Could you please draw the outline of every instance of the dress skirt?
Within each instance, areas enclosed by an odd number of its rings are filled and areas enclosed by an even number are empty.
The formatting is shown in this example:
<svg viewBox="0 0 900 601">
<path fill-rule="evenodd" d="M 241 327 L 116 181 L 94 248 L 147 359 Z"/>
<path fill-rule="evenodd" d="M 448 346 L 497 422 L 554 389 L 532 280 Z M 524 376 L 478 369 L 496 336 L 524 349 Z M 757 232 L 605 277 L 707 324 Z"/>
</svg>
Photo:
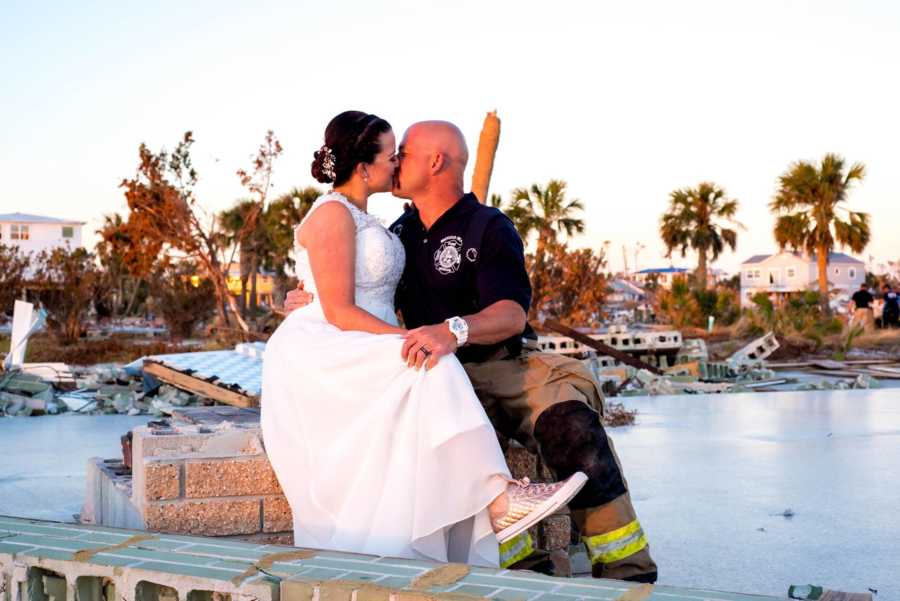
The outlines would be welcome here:
<svg viewBox="0 0 900 601">
<path fill-rule="evenodd" d="M 264 355 L 261 418 L 266 451 L 292 510 L 295 546 L 396 557 L 498 566 L 498 543 L 491 527 L 487 506 L 505 489 L 510 475 L 494 430 L 456 356 L 444 356 L 431 371 L 410 369 L 401 357 L 402 337 L 340 330 L 322 318 L 321 308 L 314 304 L 291 313 L 270 338 Z"/>
</svg>

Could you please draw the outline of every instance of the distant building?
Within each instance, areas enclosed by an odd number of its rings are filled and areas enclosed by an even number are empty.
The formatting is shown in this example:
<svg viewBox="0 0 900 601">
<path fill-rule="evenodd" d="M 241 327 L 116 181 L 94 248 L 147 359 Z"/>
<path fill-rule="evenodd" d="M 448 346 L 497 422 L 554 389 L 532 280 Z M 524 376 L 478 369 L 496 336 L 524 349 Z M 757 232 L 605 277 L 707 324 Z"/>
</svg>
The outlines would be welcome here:
<svg viewBox="0 0 900 601">
<path fill-rule="evenodd" d="M 609 293 L 606 298 L 608 303 L 613 304 L 635 303 L 645 300 L 646 294 L 645 290 L 633 283 L 620 278 L 616 278 L 609 283 Z"/>
<path fill-rule="evenodd" d="M 74 249 L 82 246 L 82 228 L 86 222 L 75 221 L 42 216 L 19 213 L 0 214 L 0 244 L 17 247 L 24 253 L 35 253 L 60 247 L 66 247 Z"/>
<path fill-rule="evenodd" d="M 777 254 L 752 256 L 741 264 L 741 307 L 752 306 L 752 297 L 760 292 L 772 295 L 777 299 L 808 289 L 818 289 L 818 269 L 816 255 L 785 251 Z M 865 279 L 866 271 L 864 262 L 843 253 L 829 253 L 827 274 L 830 290 L 846 293 L 855 291 Z"/>
<path fill-rule="evenodd" d="M 635 275 L 635 279 L 640 283 L 645 285 L 655 281 L 660 287 L 667 288 L 671 288 L 672 284 L 677 277 L 687 277 L 690 273 L 688 269 L 677 267 L 668 267 L 666 268 L 649 268 L 638 271 Z"/>
<path fill-rule="evenodd" d="M 604 309 L 609 319 L 614 322 L 632 322 L 641 315 L 649 314 L 649 308 L 646 291 L 637 285 L 625 279 L 617 278 L 608 283 L 609 289 Z"/>
<path fill-rule="evenodd" d="M 257 276 L 257 287 L 256 291 L 258 303 L 264 303 L 272 306 L 273 302 L 274 280 L 274 274 L 260 269 Z M 229 291 L 236 296 L 241 296 L 241 276 L 240 263 L 236 261 L 229 263 L 227 271 L 226 280 Z M 246 302 L 250 303 L 251 287 L 251 281 L 249 276 L 246 285 Z"/>
</svg>

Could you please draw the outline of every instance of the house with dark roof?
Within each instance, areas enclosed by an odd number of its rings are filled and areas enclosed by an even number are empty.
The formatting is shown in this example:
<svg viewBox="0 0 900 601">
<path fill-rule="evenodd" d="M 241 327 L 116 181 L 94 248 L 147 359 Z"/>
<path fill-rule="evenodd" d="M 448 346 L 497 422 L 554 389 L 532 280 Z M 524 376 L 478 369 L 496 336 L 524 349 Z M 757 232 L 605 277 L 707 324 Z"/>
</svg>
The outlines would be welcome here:
<svg viewBox="0 0 900 601">
<path fill-rule="evenodd" d="M 85 222 L 15 212 L 17 213 L 0 214 L 0 244 L 17 247 L 24 253 L 37 253 L 59 247 L 76 248 L 82 246 L 82 230 Z"/>
<path fill-rule="evenodd" d="M 752 306 L 752 297 L 761 291 L 776 299 L 810 289 L 818 290 L 818 269 L 816 256 L 794 251 L 783 251 L 776 254 L 751 256 L 741 264 L 741 307 Z M 866 272 L 864 263 L 860 260 L 843 253 L 830 253 L 828 260 L 828 280 L 830 290 L 845 293 L 855 291 L 865 279 Z"/>
</svg>

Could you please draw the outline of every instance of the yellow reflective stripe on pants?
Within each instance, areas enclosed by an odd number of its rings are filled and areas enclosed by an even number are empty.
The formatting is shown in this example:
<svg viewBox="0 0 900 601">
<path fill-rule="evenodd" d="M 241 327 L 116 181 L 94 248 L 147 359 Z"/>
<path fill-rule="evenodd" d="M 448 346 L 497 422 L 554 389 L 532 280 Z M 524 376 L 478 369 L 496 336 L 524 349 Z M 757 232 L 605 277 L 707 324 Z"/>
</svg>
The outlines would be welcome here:
<svg viewBox="0 0 900 601">
<path fill-rule="evenodd" d="M 635 520 L 625 526 L 607 533 L 582 538 L 586 545 L 592 565 L 600 562 L 607 564 L 618 561 L 642 550 L 649 544 L 638 521 Z"/>
<path fill-rule="evenodd" d="M 506 568 L 524 559 L 532 554 L 534 550 L 533 540 L 527 531 L 516 536 L 500 545 L 500 568 Z"/>
</svg>

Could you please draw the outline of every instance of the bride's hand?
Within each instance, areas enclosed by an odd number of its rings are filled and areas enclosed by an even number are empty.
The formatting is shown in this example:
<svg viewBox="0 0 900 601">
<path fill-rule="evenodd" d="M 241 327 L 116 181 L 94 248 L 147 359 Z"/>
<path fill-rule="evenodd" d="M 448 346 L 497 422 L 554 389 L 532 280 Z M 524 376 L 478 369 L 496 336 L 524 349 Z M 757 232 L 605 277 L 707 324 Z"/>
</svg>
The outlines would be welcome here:
<svg viewBox="0 0 900 601">
<path fill-rule="evenodd" d="M 441 324 L 425 326 L 411 330 L 407 333 L 401 353 L 403 358 L 410 367 L 414 366 L 417 370 L 424 366 L 427 370 L 433 368 L 442 356 L 453 353 L 457 350 L 457 339 L 450 331 L 446 323 Z"/>
<path fill-rule="evenodd" d="M 303 281 L 301 280 L 295 289 L 288 292 L 285 299 L 284 306 L 285 311 L 288 313 L 306 306 L 313 302 L 314 298 L 314 295 L 304 289 Z"/>
</svg>

